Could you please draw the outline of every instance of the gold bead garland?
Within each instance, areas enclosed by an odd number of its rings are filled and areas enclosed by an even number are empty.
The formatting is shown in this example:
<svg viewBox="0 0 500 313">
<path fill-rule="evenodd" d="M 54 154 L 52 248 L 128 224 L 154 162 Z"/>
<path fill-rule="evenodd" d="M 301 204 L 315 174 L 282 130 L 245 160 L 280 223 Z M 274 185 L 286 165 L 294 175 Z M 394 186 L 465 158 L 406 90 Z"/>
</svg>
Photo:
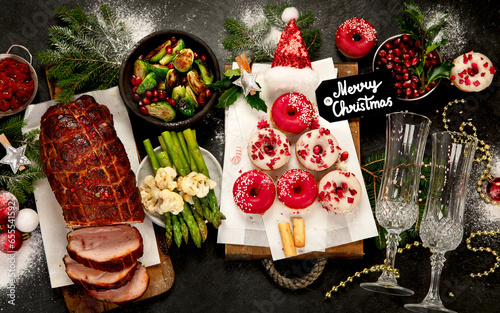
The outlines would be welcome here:
<svg viewBox="0 0 500 313">
<path fill-rule="evenodd" d="M 472 277 L 478 277 L 487 276 L 492 273 L 494 273 L 496 269 L 500 267 L 500 257 L 497 251 L 492 249 L 489 247 L 483 247 L 475 248 L 477 247 L 472 247 L 471 242 L 473 237 L 480 236 L 492 236 L 500 234 L 500 229 L 494 230 L 488 231 L 478 231 L 470 234 L 466 240 L 467 248 L 468 249 L 474 252 L 486 252 L 490 253 L 494 256 L 496 261 L 494 265 L 489 270 L 482 273 L 478 273 L 474 274 L 474 273 L 468 274 Z"/>
</svg>

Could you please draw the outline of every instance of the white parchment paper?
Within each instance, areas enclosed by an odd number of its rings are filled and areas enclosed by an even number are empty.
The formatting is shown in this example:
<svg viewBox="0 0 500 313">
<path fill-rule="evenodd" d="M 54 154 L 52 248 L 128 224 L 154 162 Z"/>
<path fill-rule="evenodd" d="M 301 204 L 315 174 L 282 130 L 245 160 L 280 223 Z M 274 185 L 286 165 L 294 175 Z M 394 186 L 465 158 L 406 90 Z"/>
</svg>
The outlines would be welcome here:
<svg viewBox="0 0 500 313">
<path fill-rule="evenodd" d="M 270 121 L 269 114 L 251 108 L 241 96 L 235 104 L 226 109 L 225 124 L 225 156 L 224 160 L 221 203 L 221 210 L 227 217 L 218 230 L 218 243 L 233 244 L 270 247 L 273 260 L 285 258 L 283 247 L 277 223 L 289 222 L 291 226 L 292 217 L 288 214 L 289 210 L 284 207 L 276 198 L 272 207 L 263 215 L 244 214 L 235 204 L 232 194 L 232 188 L 236 179 L 244 172 L 255 168 L 249 160 L 246 147 L 250 137 L 257 129 L 257 122 L 263 119 Z M 296 253 L 301 254 L 313 251 L 323 251 L 327 248 L 352 242 L 377 235 L 377 230 L 362 175 L 349 126 L 347 121 L 343 121 L 332 123 L 320 118 L 320 125 L 329 129 L 339 142 L 341 148 L 349 152 L 349 157 L 346 165 L 348 170 L 355 174 L 361 184 L 363 192 L 362 199 L 357 210 L 351 214 L 343 215 L 336 215 L 326 212 L 317 201 L 310 208 L 304 216 L 306 227 L 306 244 L 304 248 L 298 248 Z M 266 64 L 254 64 L 252 71 L 258 75 L 257 80 L 262 88 L 261 96 L 270 109 L 275 99 L 280 95 L 266 88 L 265 83 L 262 77 L 270 65 Z M 319 74 L 321 81 L 337 78 L 337 71 L 334 67 L 332 58 L 312 62 L 313 69 Z M 292 144 L 291 151 L 291 157 L 289 163 L 279 170 L 268 172 L 275 181 L 287 170 L 293 168 L 303 168 L 295 158 L 295 145 L 298 135 L 287 135 Z M 242 147 L 242 157 L 239 163 L 231 163 L 231 156 L 235 154 L 236 147 Z M 294 90 L 307 96 L 311 102 L 316 103 L 315 90 Z M 318 180 L 328 172 L 312 173 Z M 233 68 L 238 66 L 233 63 Z"/>
<path fill-rule="evenodd" d="M 62 213 L 62 209 L 55 198 L 47 179 L 42 179 L 34 182 L 35 190 L 34 194 L 38 213 L 52 289 L 73 284 L 66 273 L 63 258 L 67 253 L 66 249 L 67 243 L 66 234 L 72 229 L 68 229 Z M 118 136 L 124 145 L 133 171 L 137 173 L 139 162 L 136 146 L 127 110 L 120 96 L 118 87 L 105 90 L 87 93 L 95 98 L 96 102 L 108 107 L 113 116 L 115 128 Z M 131 225 L 138 229 L 142 236 L 144 244 L 144 255 L 139 259 L 146 267 L 161 263 L 152 222 L 146 217 L 143 223 L 138 223 Z M 39 128 L 41 117 L 55 101 L 48 101 L 42 103 L 29 105 L 25 114 L 25 120 L 27 125 L 23 128 L 23 132 Z"/>
</svg>

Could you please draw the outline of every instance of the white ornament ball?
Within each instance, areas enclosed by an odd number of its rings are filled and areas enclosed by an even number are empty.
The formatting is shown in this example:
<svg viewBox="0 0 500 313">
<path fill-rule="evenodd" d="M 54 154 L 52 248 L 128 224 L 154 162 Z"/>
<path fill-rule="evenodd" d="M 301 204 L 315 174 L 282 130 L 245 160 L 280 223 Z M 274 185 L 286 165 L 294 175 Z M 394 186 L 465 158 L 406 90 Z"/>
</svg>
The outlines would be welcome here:
<svg viewBox="0 0 500 313">
<path fill-rule="evenodd" d="M 281 18 L 283 22 L 287 23 L 292 19 L 296 19 L 297 21 L 299 17 L 299 13 L 298 10 L 294 7 L 287 7 L 283 12 Z"/>
<path fill-rule="evenodd" d="M 25 208 L 25 209 L 20 210 L 15 220 L 15 225 L 17 229 L 21 232 L 25 232 L 26 233 L 31 232 L 37 228 L 39 223 L 39 218 L 37 212 L 29 208 Z"/>
</svg>

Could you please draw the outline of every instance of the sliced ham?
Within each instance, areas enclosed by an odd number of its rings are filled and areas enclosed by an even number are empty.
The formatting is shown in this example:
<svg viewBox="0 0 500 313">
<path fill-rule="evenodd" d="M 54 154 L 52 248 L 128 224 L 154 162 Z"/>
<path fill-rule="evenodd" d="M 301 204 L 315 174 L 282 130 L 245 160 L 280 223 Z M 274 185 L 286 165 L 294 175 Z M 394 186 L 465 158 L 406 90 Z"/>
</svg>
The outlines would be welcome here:
<svg viewBox="0 0 500 313">
<path fill-rule="evenodd" d="M 143 255 L 143 243 L 141 235 L 137 229 L 128 225 L 116 225 L 110 226 L 87 227 L 78 229 L 67 234 L 68 243 L 67 248 L 69 256 L 74 260 L 85 266 L 103 271 L 114 272 L 121 271 L 137 262 L 137 259 Z"/>
<path fill-rule="evenodd" d="M 63 260 L 65 264 L 66 272 L 72 281 L 82 285 L 87 289 L 113 289 L 121 287 L 131 280 L 137 267 L 135 263 L 128 267 L 118 272 L 109 272 L 93 269 L 85 266 L 75 261 L 68 255 L 66 255 Z"/>
<path fill-rule="evenodd" d="M 89 295 L 99 300 L 105 301 L 117 304 L 122 304 L 133 301 L 139 298 L 144 294 L 147 289 L 149 282 L 149 276 L 147 272 L 145 267 L 139 262 L 137 265 L 137 269 L 134 275 L 130 281 L 125 285 L 121 287 L 116 289 L 102 290 L 88 290 Z"/>
</svg>

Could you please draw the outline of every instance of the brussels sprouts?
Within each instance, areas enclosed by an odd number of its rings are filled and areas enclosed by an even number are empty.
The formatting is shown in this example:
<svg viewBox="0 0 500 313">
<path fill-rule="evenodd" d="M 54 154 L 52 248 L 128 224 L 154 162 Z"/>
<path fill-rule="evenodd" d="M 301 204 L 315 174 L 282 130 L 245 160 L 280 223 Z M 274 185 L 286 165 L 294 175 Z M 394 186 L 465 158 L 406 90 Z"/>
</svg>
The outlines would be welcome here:
<svg viewBox="0 0 500 313">
<path fill-rule="evenodd" d="M 163 120 L 166 122 L 172 121 L 176 117 L 176 113 L 174 109 L 166 102 L 157 102 L 155 103 L 150 104 L 152 105 L 147 105 L 145 106 L 148 112 L 148 114 L 155 117 Z"/>
<path fill-rule="evenodd" d="M 193 116 L 195 112 L 198 107 L 198 103 L 196 99 L 196 95 L 195 94 L 189 86 L 185 88 L 185 96 L 177 102 L 177 106 L 180 112 L 185 115 L 188 116 Z"/>
<path fill-rule="evenodd" d="M 200 73 L 201 78 L 206 85 L 210 84 L 213 82 L 214 76 L 213 74 L 206 64 L 206 63 L 201 60 L 202 59 L 198 59 L 194 61 L 198 66 Z"/>
<path fill-rule="evenodd" d="M 192 65 L 194 61 L 194 53 L 191 49 L 187 48 L 180 50 L 180 52 L 176 56 L 172 62 L 175 69 L 182 73 L 184 73 L 191 69 Z"/>
<path fill-rule="evenodd" d="M 176 72 L 173 68 L 171 71 L 169 71 L 166 77 L 166 87 L 167 91 L 171 92 L 174 88 L 176 86 L 180 83 L 180 80 L 178 75 L 177 74 L 177 70 Z"/>
<path fill-rule="evenodd" d="M 159 79 L 165 79 L 165 78 L 167 74 L 171 69 L 170 69 L 166 66 L 159 64 L 150 64 L 149 67 L 150 70 L 156 74 Z"/>
<path fill-rule="evenodd" d="M 150 72 L 144 79 L 140 85 L 138 87 L 136 91 L 137 94 L 141 94 L 156 87 L 157 83 L 157 78 L 155 73 L 154 72 Z"/>
<path fill-rule="evenodd" d="M 172 48 L 172 53 L 170 54 L 165 54 L 161 59 L 159 62 L 160 64 L 165 65 L 171 62 L 175 58 L 176 54 L 176 52 L 181 50 L 184 49 L 185 45 L 183 40 L 181 39 L 180 38 Z"/>
<path fill-rule="evenodd" d="M 172 89 L 172 96 L 171 98 L 178 102 L 183 98 L 184 98 L 186 93 L 186 89 L 184 85 L 180 85 Z"/>
<path fill-rule="evenodd" d="M 207 89 L 207 87 L 205 83 L 201 80 L 199 74 L 195 71 L 191 71 L 187 73 L 187 78 L 189 85 L 196 95 L 202 95 L 204 96 Z"/>
<path fill-rule="evenodd" d="M 149 61 L 151 63 L 155 63 L 159 61 L 163 58 L 166 53 L 165 47 L 171 45 L 170 39 L 156 48 L 145 57 L 145 60 Z"/>
<path fill-rule="evenodd" d="M 143 81 L 146 76 L 148 72 L 148 63 L 142 60 L 136 60 L 134 63 L 134 68 L 133 66 L 134 72 L 134 76 L 142 79 Z"/>
</svg>

